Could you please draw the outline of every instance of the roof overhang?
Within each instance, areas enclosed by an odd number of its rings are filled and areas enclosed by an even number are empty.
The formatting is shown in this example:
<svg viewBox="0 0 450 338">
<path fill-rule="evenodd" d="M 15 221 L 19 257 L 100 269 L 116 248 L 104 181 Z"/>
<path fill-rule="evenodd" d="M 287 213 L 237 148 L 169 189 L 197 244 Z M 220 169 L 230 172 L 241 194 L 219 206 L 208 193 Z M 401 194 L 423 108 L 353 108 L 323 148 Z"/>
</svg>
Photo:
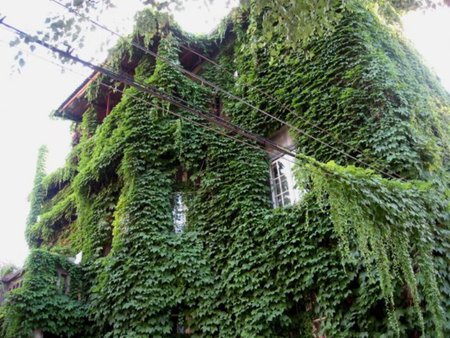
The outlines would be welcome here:
<svg viewBox="0 0 450 338">
<path fill-rule="evenodd" d="M 87 99 L 84 94 L 89 86 L 100 76 L 100 72 L 93 72 L 90 76 L 83 81 L 75 90 L 57 109 L 54 114 L 54 116 L 70 119 L 76 121 L 81 121 L 83 113 L 88 109 L 89 103 Z"/>
<path fill-rule="evenodd" d="M 94 71 L 91 75 L 82 82 L 75 90 L 57 109 L 54 113 L 54 116 L 69 119 L 79 123 L 82 119 L 83 115 L 90 107 L 94 106 L 98 110 L 102 110 L 106 109 L 108 113 L 120 100 L 122 94 L 118 91 L 108 90 L 108 88 L 100 88 L 100 98 L 91 103 L 88 99 L 85 94 L 90 85 L 100 77 L 100 72 Z M 204 61 L 198 54 L 187 49 L 181 48 L 179 59 L 182 67 L 189 71 L 196 73 L 200 72 Z M 223 38 L 219 41 L 211 42 L 211 50 L 208 57 L 213 58 L 220 53 L 221 47 L 227 46 L 230 41 L 234 39 L 232 31 L 232 25 L 228 24 Z M 130 60 L 122 59 L 120 69 L 129 75 L 133 75 L 135 69 L 144 53 L 141 51 L 137 51 Z M 102 112 L 100 115 L 104 115 Z"/>
<path fill-rule="evenodd" d="M 7 283 L 11 282 L 11 281 L 21 277 L 23 275 L 24 271 L 23 269 L 18 269 L 20 270 L 16 270 L 2 277 L 1 280 L 3 283 Z"/>
</svg>

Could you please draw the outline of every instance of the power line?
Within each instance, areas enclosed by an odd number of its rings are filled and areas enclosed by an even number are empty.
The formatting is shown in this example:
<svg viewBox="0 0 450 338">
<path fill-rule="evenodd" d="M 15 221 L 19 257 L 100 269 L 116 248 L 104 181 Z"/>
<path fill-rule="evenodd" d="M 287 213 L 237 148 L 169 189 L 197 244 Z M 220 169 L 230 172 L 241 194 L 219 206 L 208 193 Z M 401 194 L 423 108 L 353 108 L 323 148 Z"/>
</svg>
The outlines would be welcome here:
<svg viewBox="0 0 450 338">
<path fill-rule="evenodd" d="M 175 113 L 149 101 L 143 99 L 135 95 L 127 93 L 132 97 L 137 100 L 162 112 L 166 112 L 179 118 L 195 125 L 203 129 L 211 130 L 215 133 L 220 135 L 226 138 L 244 145 L 245 146 L 255 150 L 265 152 L 267 151 L 272 152 L 276 151 L 272 149 L 264 149 L 253 144 L 248 143 L 240 139 L 236 138 L 217 129 L 188 118 L 180 114 Z M 83 79 L 85 75 L 72 69 L 67 67 L 60 63 L 59 64 L 49 59 L 30 52 L 16 46 L 17 49 L 27 54 L 37 58 L 43 61 L 56 66 L 65 70 L 73 73 L 77 75 Z M 108 89 L 122 93 L 123 95 L 125 94 L 124 90 L 108 85 L 104 83 L 101 83 L 102 86 Z M 288 158 L 284 158 L 284 160 L 291 163 L 295 165 L 295 162 Z M 1 43 L 8 44 L 4 41 L 0 40 Z M 7 28 L 0 27 L 5 30 Z"/>
<path fill-rule="evenodd" d="M 268 151 L 276 154 L 280 154 L 274 150 L 270 148 L 266 149 L 260 147 L 254 144 L 248 143 L 241 139 L 235 137 L 231 135 L 225 133 L 218 129 L 214 128 L 210 126 L 191 119 L 183 115 L 178 114 L 158 105 L 132 94 L 129 94 L 130 96 L 139 101 L 160 111 L 168 113 L 179 118 L 195 125 L 201 128 L 209 130 L 226 138 L 244 145 L 252 149 L 265 152 Z M 49 59 L 30 52 L 24 49 L 14 46 L 19 50 L 27 54 L 37 58 L 43 61 L 56 66 L 77 75 L 81 78 L 85 78 L 85 74 L 76 71 L 60 63 L 59 64 Z M 104 83 L 101 83 L 102 86 L 113 91 L 116 91 L 125 94 L 124 90 L 108 85 Z M 288 158 L 285 158 L 285 160 L 295 165 L 295 162 Z M 7 44 L 8 43 L 2 40 L 0 42 Z M 6 30 L 5 26 L 0 28 Z"/>
<path fill-rule="evenodd" d="M 240 135 L 264 147 L 267 147 L 295 158 L 295 153 L 294 153 L 270 140 L 248 131 L 225 120 L 217 116 L 202 112 L 194 109 L 181 103 L 179 98 L 175 98 L 155 88 L 156 87 L 151 88 L 143 86 L 132 79 L 100 66 L 95 65 L 91 63 L 60 49 L 36 38 L 32 41 L 62 56 L 79 63 L 109 77 L 114 80 L 128 85 L 137 89 L 142 92 L 149 94 L 155 97 L 173 104 L 179 108 L 186 110 L 204 119 L 232 132 Z M 15 32 L 17 34 L 22 37 L 31 37 L 30 35 L 0 20 L 0 24 Z M 181 117 L 181 115 L 177 115 L 177 117 Z"/>
<path fill-rule="evenodd" d="M 217 134 L 236 142 L 243 144 L 243 145 L 258 151 L 269 152 L 275 153 L 276 155 L 280 154 L 275 149 L 269 148 L 263 148 L 254 144 L 249 143 L 242 140 L 231 135 L 225 133 L 217 129 L 201 123 L 180 114 L 174 112 L 151 102 L 143 99 L 135 95 L 127 93 L 132 97 L 137 100 L 143 103 L 153 107 L 158 110 L 166 112 L 183 120 L 187 121 L 204 129 L 210 130 Z M 62 64 L 59 64 L 47 58 L 25 51 L 29 56 L 30 54 L 33 56 L 51 64 L 69 71 L 81 77 L 81 78 L 85 78 L 85 75 L 75 71 L 67 67 Z M 124 90 L 102 83 L 100 84 L 105 87 L 105 88 L 125 94 Z M 291 163 L 295 165 L 297 163 L 286 157 L 285 156 L 284 160 Z M 324 174 L 328 176 L 334 176 L 331 172 L 323 171 Z M 0 24 L 4 24 L 2 19 L 0 19 Z M 35 42 L 40 43 L 39 40 Z M 311 163 L 314 165 L 316 163 Z M 7 29 L 2 27 L 0 28 Z M 20 50 L 24 51 L 17 47 Z"/>
<path fill-rule="evenodd" d="M 270 151 L 269 148 L 290 156 L 296 158 L 295 153 L 259 135 L 253 133 L 233 124 L 217 116 L 197 110 L 181 103 L 182 99 L 173 97 L 161 91 L 153 86 L 150 88 L 138 83 L 132 78 L 117 73 L 104 67 L 96 65 L 72 55 L 70 52 L 62 50 L 46 42 L 31 36 L 31 35 L 4 22 L 4 18 L 1 18 L 0 24 L 8 28 L 21 37 L 31 39 L 35 43 L 40 45 L 64 57 L 100 73 L 112 79 L 123 83 L 135 88 L 140 91 L 151 95 L 155 97 L 173 104 L 179 108 L 183 109 L 203 118 L 208 121 L 232 132 L 240 135 L 262 146 L 266 151 Z M 385 173 L 385 174 L 393 179 L 397 179 L 395 177 Z"/>
<path fill-rule="evenodd" d="M 81 13 L 78 11 L 63 4 L 57 0 L 49 0 L 60 6 L 65 8 L 70 12 L 76 15 L 111 34 L 120 38 L 141 51 L 163 61 L 172 67 L 187 75 L 192 77 L 218 91 L 222 92 L 229 97 L 240 102 L 270 118 L 311 139 L 361 164 L 381 174 L 394 179 L 398 178 L 402 180 L 404 179 L 395 173 L 396 177 L 378 168 L 374 165 L 368 163 L 318 138 L 279 118 L 269 113 L 247 101 L 233 94 L 214 83 L 192 72 L 187 70 L 164 57 L 133 41 L 128 41 L 125 37 L 102 24 Z"/>
</svg>

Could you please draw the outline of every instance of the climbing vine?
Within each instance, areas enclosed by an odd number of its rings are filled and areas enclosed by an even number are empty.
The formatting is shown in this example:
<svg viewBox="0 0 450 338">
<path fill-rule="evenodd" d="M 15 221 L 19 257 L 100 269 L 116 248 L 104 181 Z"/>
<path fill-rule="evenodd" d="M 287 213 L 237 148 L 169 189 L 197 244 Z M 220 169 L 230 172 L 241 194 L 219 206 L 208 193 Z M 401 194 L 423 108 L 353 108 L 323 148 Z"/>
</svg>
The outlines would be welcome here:
<svg viewBox="0 0 450 338">
<path fill-rule="evenodd" d="M 444 311 L 440 303 L 441 296 L 437 283 L 434 264 L 431 259 L 433 243 L 433 228 L 448 216 L 448 212 L 444 192 L 436 185 L 421 182 L 413 183 L 402 183 L 385 180 L 377 175 L 355 167 L 342 168 L 331 162 L 323 166 L 308 158 L 306 164 L 301 170 L 307 170 L 311 175 L 315 193 L 324 206 L 329 206 L 330 216 L 336 233 L 340 240 L 340 252 L 350 260 L 362 259 L 370 277 L 378 280 L 387 305 L 392 328 L 399 334 L 398 322 L 395 313 L 395 278 L 400 277 L 406 285 L 422 331 L 424 331 L 424 325 L 415 270 L 419 270 L 423 281 L 423 291 L 436 328 L 436 336 L 442 336 L 444 320 Z M 352 257 L 351 244 L 355 244 L 361 257 Z M 414 264 L 412 257 L 416 260 Z"/>
<path fill-rule="evenodd" d="M 25 272 L 22 281 L 22 287 L 11 291 L 7 295 L 6 304 L 3 308 L 4 314 L 3 332 L 5 337 L 29 337 L 33 330 L 39 329 L 46 334 L 61 335 L 69 337 L 76 337 L 83 330 L 84 322 L 84 306 L 77 300 L 82 293 L 81 282 L 81 269 L 68 261 L 66 257 L 49 253 L 44 250 L 36 249 L 31 252 L 24 267 Z M 58 275 L 58 271 L 64 271 L 71 280 L 65 284 Z"/>
<path fill-rule="evenodd" d="M 28 242 L 30 243 L 31 239 L 28 233 L 31 231 L 31 227 L 36 223 L 41 210 L 42 205 L 44 197 L 43 181 L 45 176 L 46 176 L 45 167 L 46 156 L 48 152 L 47 146 L 41 146 L 38 151 L 38 158 L 37 160 L 35 176 L 33 184 L 33 189 L 30 196 L 30 211 L 26 223 L 27 227 L 26 229 Z"/>
<path fill-rule="evenodd" d="M 83 121 L 74 128 L 80 135 L 64 168 L 40 180 L 39 220 L 35 216 L 28 232 L 33 251 L 26 269 L 30 281 L 43 272 L 48 287 L 34 289 L 31 282 L 13 294 L 3 310 L 8 334 L 40 328 L 54 334 L 102 337 L 165 337 L 178 334 L 225 337 L 242 336 L 246 337 L 379 336 L 446 336 L 449 331 L 450 276 L 448 272 L 449 206 L 448 177 L 450 98 L 414 52 L 373 6 L 355 5 L 339 9 L 340 16 L 330 33 L 304 43 L 286 45 L 283 35 L 275 30 L 268 37 L 264 10 L 251 1 L 209 38 L 185 35 L 167 16 L 143 12 L 131 38 L 179 66 L 184 43 L 213 57 L 228 73 L 203 63 L 199 74 L 255 106 L 289 122 L 298 147 L 297 180 L 305 191 L 302 201 L 292 207 L 273 209 L 270 199 L 268 154 L 195 125 L 207 123 L 199 117 L 133 88 L 124 88 L 121 100 L 100 124 L 94 106 L 83 114 Z M 117 68 L 135 62 L 135 80 L 155 87 L 207 112 L 219 101 L 222 115 L 245 128 L 269 137 L 282 126 L 248 106 L 189 78 L 162 60 L 138 52 L 123 40 L 108 65 Z M 58 263 L 73 272 L 84 283 L 78 299 L 56 297 L 51 279 Z M 181 234 L 174 231 L 173 211 L 175 193 L 181 193 L 187 205 L 187 226 Z M 45 295 L 53 312 L 70 307 L 70 324 L 63 328 L 59 317 L 42 310 L 41 317 L 25 316 L 41 306 L 42 298 L 32 298 L 35 293 Z M 110 84 L 106 78 L 98 78 L 86 96 L 94 103 L 103 83 Z M 82 270 L 65 262 L 64 255 L 72 256 L 83 251 Z M 376 170 L 362 169 L 360 159 Z M 33 262 L 43 261 L 49 269 Z M 40 319 L 49 316 L 45 326 Z M 171 112 L 192 120 L 180 119 Z"/>
</svg>

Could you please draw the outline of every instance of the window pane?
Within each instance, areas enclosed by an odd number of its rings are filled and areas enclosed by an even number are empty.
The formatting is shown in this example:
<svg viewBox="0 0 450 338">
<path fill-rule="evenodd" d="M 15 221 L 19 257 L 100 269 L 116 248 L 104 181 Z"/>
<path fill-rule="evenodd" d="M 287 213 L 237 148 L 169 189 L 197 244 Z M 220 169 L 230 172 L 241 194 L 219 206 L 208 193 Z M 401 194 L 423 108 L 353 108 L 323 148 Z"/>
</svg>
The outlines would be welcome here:
<svg viewBox="0 0 450 338">
<path fill-rule="evenodd" d="M 282 192 L 288 192 L 289 190 L 288 182 L 286 177 L 284 176 L 282 176 L 281 179 L 281 188 Z"/>
<path fill-rule="evenodd" d="M 291 203 L 289 192 L 286 192 L 283 194 L 283 198 L 284 206 L 290 205 Z"/>
<path fill-rule="evenodd" d="M 174 230 L 177 234 L 178 233 L 182 232 L 186 224 L 186 216 L 187 208 L 184 202 L 182 193 L 175 193 L 174 199 L 173 220 L 174 226 Z"/>
<path fill-rule="evenodd" d="M 282 162 L 284 162 L 281 157 L 277 162 L 278 163 L 279 173 L 280 177 L 281 175 L 285 175 L 286 171 L 286 168 L 284 163 Z"/>
<path fill-rule="evenodd" d="M 282 193 L 280 182 L 279 178 L 278 180 L 277 178 L 275 181 L 274 179 L 275 190 L 275 194 L 278 195 Z"/>
<path fill-rule="evenodd" d="M 272 170 L 272 174 L 274 179 L 278 177 L 278 173 L 277 164 L 276 162 L 271 165 Z"/>
<path fill-rule="evenodd" d="M 276 204 L 275 202 L 276 205 L 274 206 L 279 207 L 283 206 L 283 200 L 281 195 L 277 195 L 279 196 L 276 196 Z"/>
<path fill-rule="evenodd" d="M 283 155 L 283 157 L 279 159 L 280 176 L 281 175 L 288 176 L 292 175 L 292 163 L 286 160 L 286 159 Z"/>
</svg>

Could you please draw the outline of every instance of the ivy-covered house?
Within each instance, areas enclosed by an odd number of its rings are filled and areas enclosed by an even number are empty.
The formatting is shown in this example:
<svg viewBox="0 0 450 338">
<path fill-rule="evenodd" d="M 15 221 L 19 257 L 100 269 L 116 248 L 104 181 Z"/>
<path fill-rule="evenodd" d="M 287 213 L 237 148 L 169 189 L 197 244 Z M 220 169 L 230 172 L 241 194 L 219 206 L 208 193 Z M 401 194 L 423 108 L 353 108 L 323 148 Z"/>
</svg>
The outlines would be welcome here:
<svg viewBox="0 0 450 338">
<path fill-rule="evenodd" d="M 25 272 L 21 269 L 11 271 L 3 276 L 0 276 L 0 305 L 4 300 L 5 294 L 10 291 L 18 288 L 21 287 L 22 281 L 23 272 Z"/>
<path fill-rule="evenodd" d="M 39 216 L 27 226 L 27 239 L 32 250 L 26 265 L 23 286 L 9 295 L 0 312 L 5 337 L 27 337 L 36 329 L 46 337 L 164 337 L 188 335 L 203 337 L 444 337 L 450 335 L 449 137 L 450 97 L 397 30 L 375 9 L 358 5 L 344 11 L 331 32 L 300 46 L 289 44 L 277 33 L 267 35 L 263 17 L 250 6 L 237 10 L 210 36 L 198 37 L 184 33 L 167 16 L 146 11 L 138 15 L 134 33 L 115 48 L 105 66 L 167 96 L 155 96 L 95 71 L 59 108 L 55 115 L 73 121 L 73 148 L 65 167 L 36 180 L 34 194 Z M 81 265 L 72 264 L 67 258 L 82 254 Z M 229 122 L 239 129 L 222 128 Z M 244 133 L 259 136 L 249 140 Z M 67 272 L 61 280 L 61 269 Z"/>
</svg>

